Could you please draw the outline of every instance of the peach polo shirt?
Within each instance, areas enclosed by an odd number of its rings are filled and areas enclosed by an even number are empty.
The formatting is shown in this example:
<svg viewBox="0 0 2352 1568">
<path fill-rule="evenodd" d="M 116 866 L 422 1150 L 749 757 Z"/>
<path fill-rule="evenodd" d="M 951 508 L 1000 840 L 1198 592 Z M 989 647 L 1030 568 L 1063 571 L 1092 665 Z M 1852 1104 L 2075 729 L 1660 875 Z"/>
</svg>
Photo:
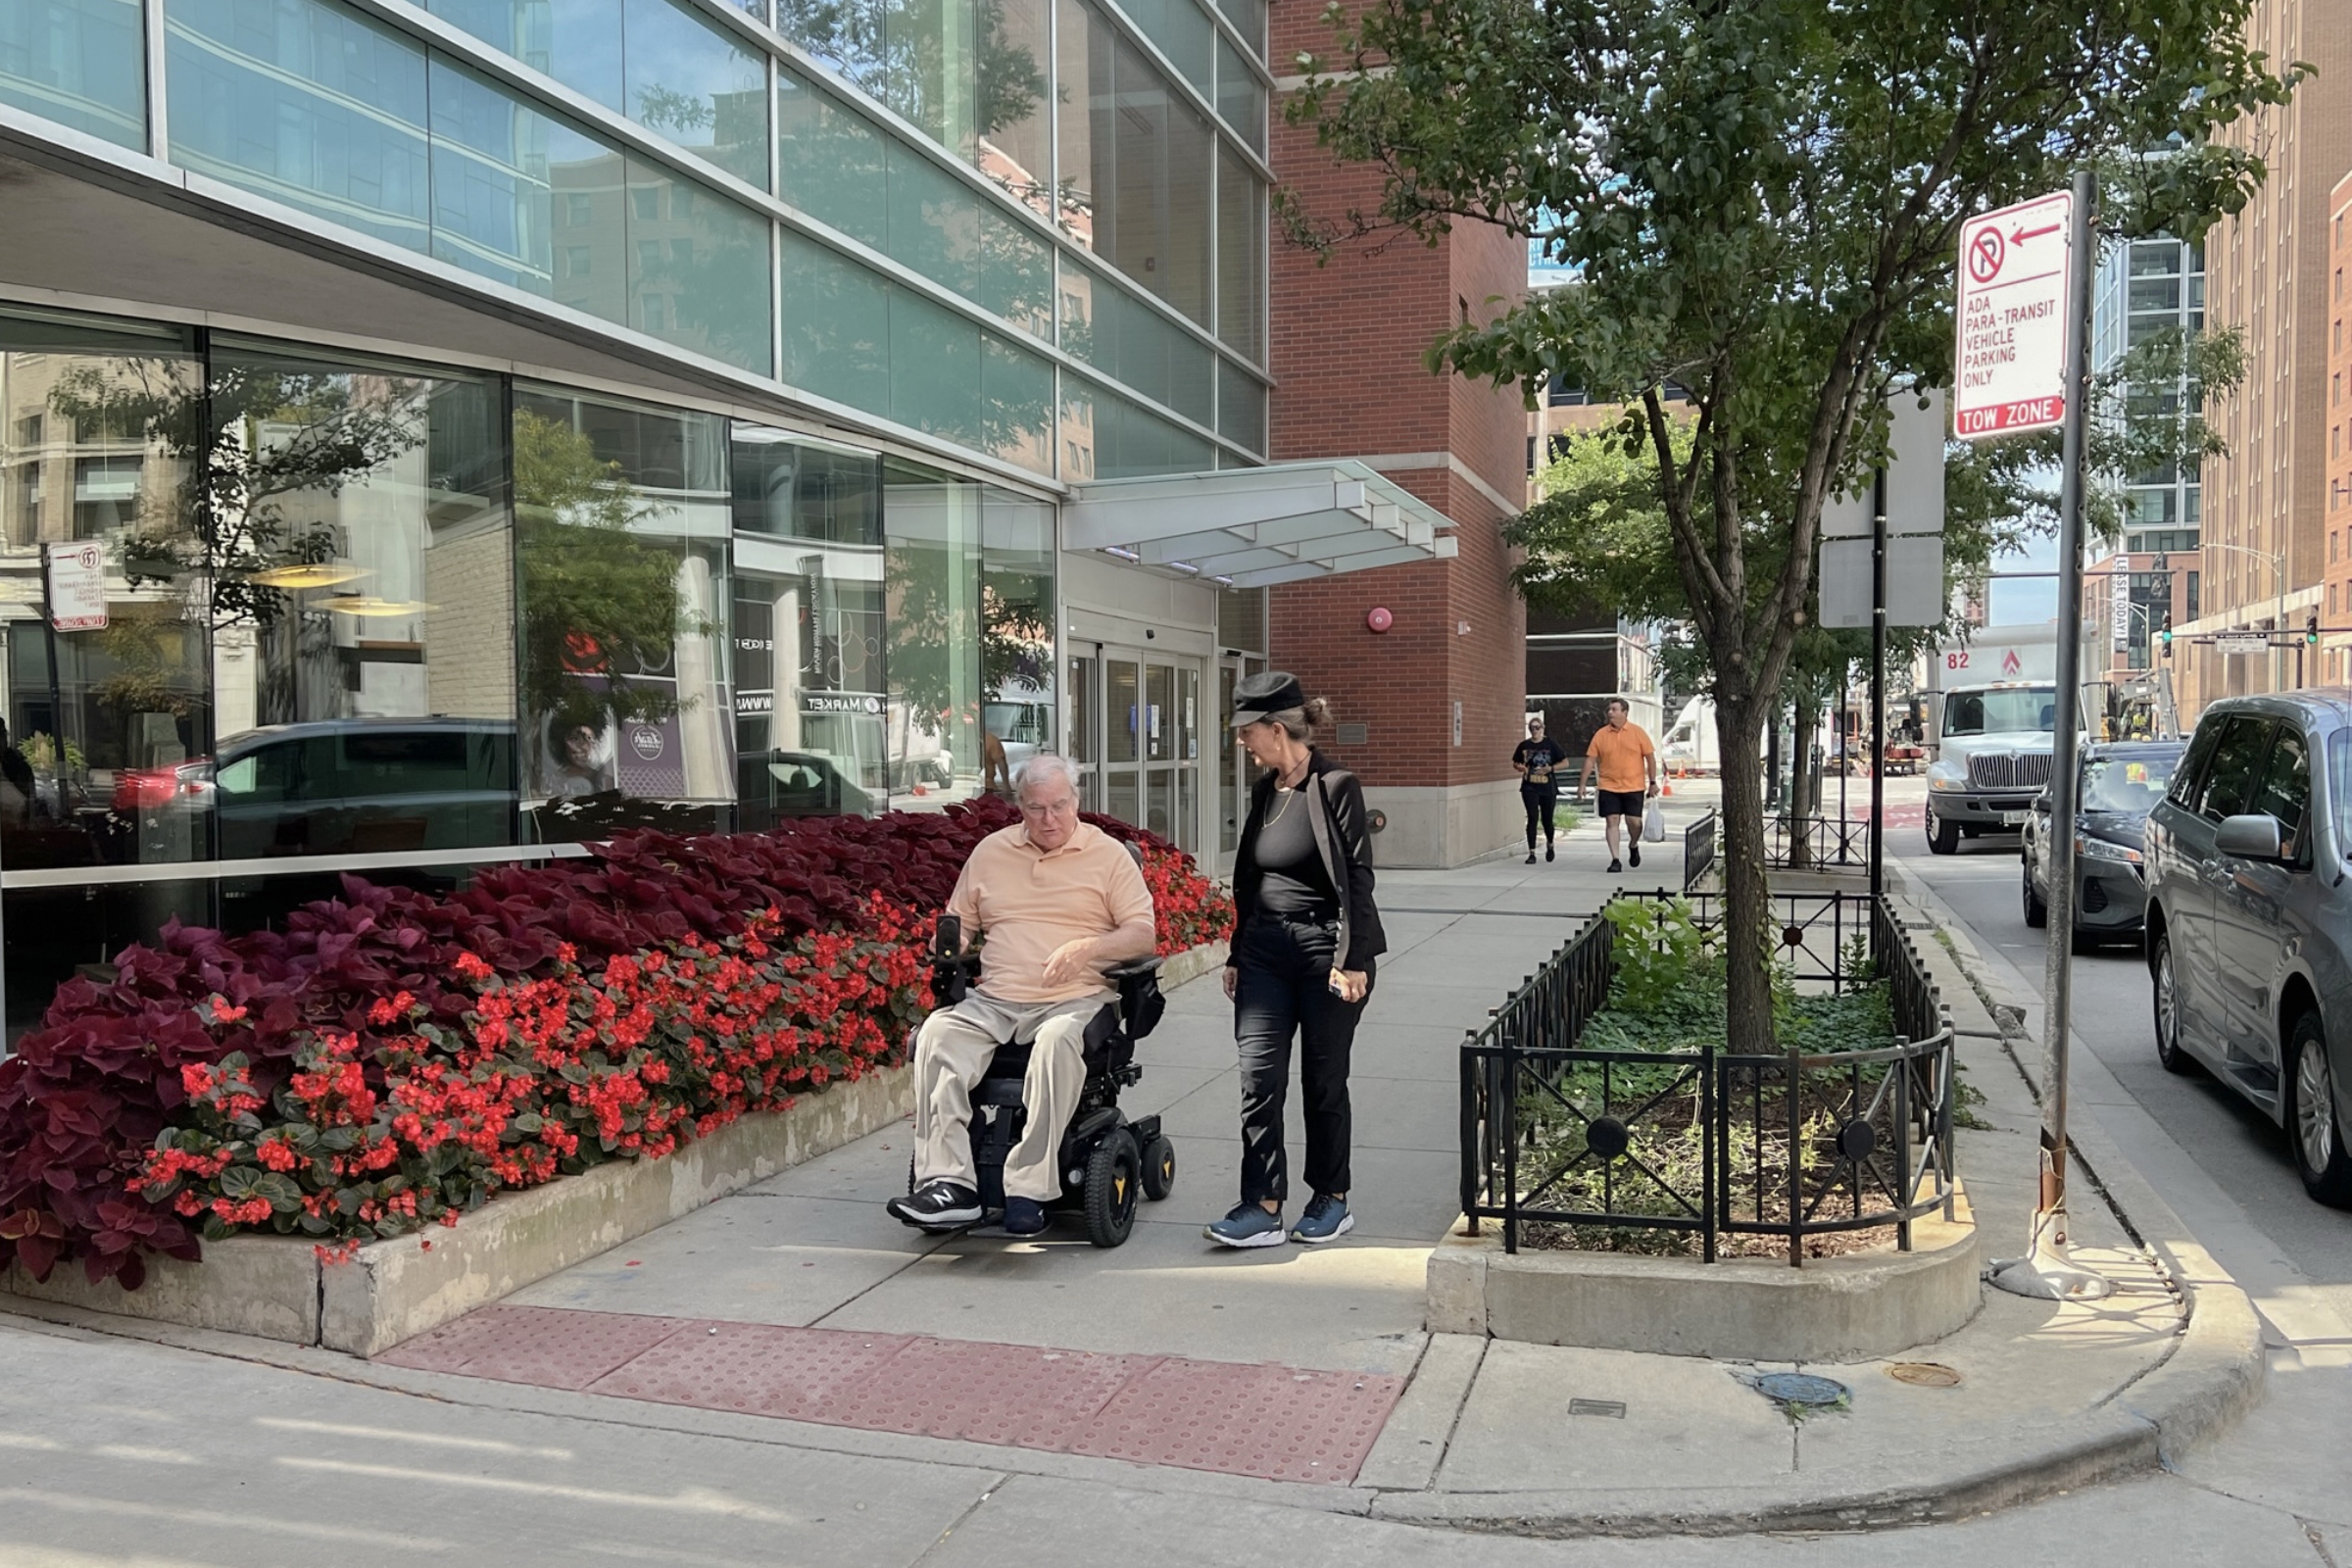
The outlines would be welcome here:
<svg viewBox="0 0 2352 1568">
<path fill-rule="evenodd" d="M 1049 1003 L 1077 1000 L 1105 990 L 1098 972 L 1056 988 L 1044 980 L 1046 960 L 1069 941 L 1098 938 L 1131 926 L 1137 939 L 1133 956 L 1147 956 L 1153 948 L 1154 914 L 1151 896 L 1136 861 L 1125 846 L 1091 824 L 1080 821 L 1068 842 L 1049 853 L 1031 844 L 1026 823 L 994 831 L 976 847 L 963 867 L 948 906 L 970 932 L 986 932 L 981 986 L 990 996 L 1013 1003 Z"/>
</svg>

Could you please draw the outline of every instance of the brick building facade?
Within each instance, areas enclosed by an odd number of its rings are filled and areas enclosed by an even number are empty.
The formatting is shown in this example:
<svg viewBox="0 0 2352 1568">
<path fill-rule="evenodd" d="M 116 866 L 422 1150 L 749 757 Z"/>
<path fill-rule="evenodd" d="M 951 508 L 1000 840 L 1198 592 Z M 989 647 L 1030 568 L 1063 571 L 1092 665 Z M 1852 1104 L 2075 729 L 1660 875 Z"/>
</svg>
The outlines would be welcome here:
<svg viewBox="0 0 2352 1568">
<path fill-rule="evenodd" d="M 1331 703 L 1345 735 L 1323 739 L 1333 758 L 1362 776 L 1371 805 L 1386 815 L 1379 857 L 1388 865 L 1453 865 L 1515 841 L 1521 825 L 1510 753 L 1524 732 L 1525 610 L 1511 584 L 1501 527 L 1525 505 L 1527 422 L 1519 393 L 1429 374 L 1421 357 L 1451 323 L 1491 318 L 1526 294 L 1525 244 L 1500 231 L 1463 223 L 1434 249 L 1403 235 L 1383 246 L 1349 245 L 1321 266 L 1314 255 L 1277 240 L 1272 255 L 1272 460 L 1356 458 L 1452 519 L 1459 554 L 1449 559 L 1274 588 L 1270 606 L 1270 658 Z M 1337 167 L 1309 130 L 1287 124 L 1274 115 L 1271 166 L 1310 214 L 1329 218 L 1379 200 L 1377 172 Z M 1270 59 L 1328 54 L 1332 35 L 1314 7 L 1276 7 Z M 1385 634 L 1366 625 L 1375 607 L 1395 617 Z"/>
</svg>

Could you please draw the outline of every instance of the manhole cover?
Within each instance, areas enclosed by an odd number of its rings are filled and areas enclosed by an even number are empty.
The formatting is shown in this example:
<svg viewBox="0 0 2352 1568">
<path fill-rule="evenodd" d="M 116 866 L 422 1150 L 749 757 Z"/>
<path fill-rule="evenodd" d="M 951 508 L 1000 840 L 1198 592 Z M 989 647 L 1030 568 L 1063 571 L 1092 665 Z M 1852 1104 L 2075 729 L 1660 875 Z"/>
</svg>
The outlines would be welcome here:
<svg viewBox="0 0 2352 1568">
<path fill-rule="evenodd" d="M 1766 1396 L 1782 1404 L 1812 1407 L 1829 1407 L 1838 1405 L 1848 1399 L 1850 1391 L 1843 1385 L 1828 1378 L 1803 1373 L 1772 1373 L 1757 1378 L 1754 1387 Z"/>
<path fill-rule="evenodd" d="M 1888 1375 L 1903 1383 L 1927 1388 L 1947 1388 L 1957 1386 L 1962 1380 L 1962 1376 L 1957 1370 L 1937 1363 L 1924 1362 L 1902 1362 L 1887 1366 Z"/>
</svg>

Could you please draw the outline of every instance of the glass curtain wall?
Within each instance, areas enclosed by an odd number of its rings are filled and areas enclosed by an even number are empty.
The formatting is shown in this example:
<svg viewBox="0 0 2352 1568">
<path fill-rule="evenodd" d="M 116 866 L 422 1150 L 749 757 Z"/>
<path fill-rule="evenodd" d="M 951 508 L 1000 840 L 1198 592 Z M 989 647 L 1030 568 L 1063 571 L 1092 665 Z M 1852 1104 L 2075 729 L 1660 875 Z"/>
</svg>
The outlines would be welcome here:
<svg viewBox="0 0 2352 1568">
<path fill-rule="evenodd" d="M 15 609 L 0 625 L 7 683 L 4 738 L 0 738 L 0 868 L 54 874 L 59 884 L 8 893 L 6 959 L 13 1022 L 21 1022 L 58 981 L 174 918 L 204 920 L 211 903 L 201 884 L 86 882 L 92 867 L 186 862 L 211 854 L 200 764 L 213 735 L 207 635 L 210 607 L 200 584 L 168 567 L 171 550 L 188 535 L 192 478 L 204 448 L 202 365 L 187 331 L 0 313 L 0 563 Z M 44 612 L 43 564 L 50 552 L 74 555 L 103 576 L 107 613 L 101 624 L 52 630 Z"/>
<path fill-rule="evenodd" d="M 837 813 L 873 814 L 888 807 L 881 464 L 874 455 L 794 438 L 781 431 L 739 424 L 732 431 L 734 699 L 739 827 L 762 832 L 789 816 Z"/>
<path fill-rule="evenodd" d="M 439 18 L 649 129 L 672 144 L 761 189 L 768 188 L 768 111 L 765 53 L 677 0 L 425 0 Z"/>
<path fill-rule="evenodd" d="M 134 150 L 144 150 L 147 140 L 144 35 L 139 0 L 12 0 L 0 9 L 0 102 Z"/>
<path fill-rule="evenodd" d="M 982 782 L 985 789 L 1008 792 L 1022 763 L 1038 753 L 1055 751 L 1055 530 L 1053 505 L 988 487 L 982 498 Z"/>
<path fill-rule="evenodd" d="M 534 837 L 543 841 L 595 840 L 629 825 L 707 833 L 728 827 L 735 773 L 729 663 L 727 552 L 732 500 L 724 419 L 531 387 L 515 389 L 513 428 L 518 600 L 518 694 L 523 808 Z"/>
<path fill-rule="evenodd" d="M 226 0 L 168 0 L 171 140 L 175 162 L 402 249 L 416 251 L 741 368 L 772 373 L 771 223 L 754 211 L 540 108 L 509 88 L 330 0 L 284 0 L 261 9 Z M 767 143 L 764 70 L 760 66 L 755 156 L 763 186 Z"/>
<path fill-rule="evenodd" d="M 1055 515 L 1052 503 L 873 453 L 725 418 L 468 372 L 195 331 L 8 309 L 0 325 L 0 604 L 40 605 L 44 552 L 86 552 L 104 582 L 104 622 L 54 630 L 40 612 L 1 618 L 0 865 L 6 868 L 11 1024 L 25 1024 L 61 981 L 176 919 L 236 930 L 272 924 L 357 867 L 371 880 L 448 889 L 471 875 L 463 852 L 602 838 L 629 826 L 759 832 L 791 816 L 931 807 L 1008 787 L 1020 762 L 1057 745 Z M 1154 694 L 1173 728 L 1153 744 L 1189 747 L 1191 691 Z"/>
</svg>

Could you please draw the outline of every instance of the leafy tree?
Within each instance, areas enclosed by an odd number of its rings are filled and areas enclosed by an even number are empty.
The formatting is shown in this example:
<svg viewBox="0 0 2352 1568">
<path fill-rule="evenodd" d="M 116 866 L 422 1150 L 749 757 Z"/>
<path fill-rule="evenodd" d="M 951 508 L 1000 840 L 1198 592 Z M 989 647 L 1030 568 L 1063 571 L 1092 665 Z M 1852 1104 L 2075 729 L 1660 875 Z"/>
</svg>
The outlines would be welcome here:
<svg viewBox="0 0 2352 1568">
<path fill-rule="evenodd" d="M 1885 397 L 1900 386 L 1949 384 L 1952 367 L 1951 272 L 1959 223 L 1970 214 L 2064 186 L 2077 167 L 2104 166 L 2132 229 L 2196 236 L 2220 214 L 2240 208 L 2265 170 L 2254 153 L 2214 141 L 2213 131 L 2289 95 L 2303 68 L 2279 68 L 2243 42 L 2249 0 L 1795 0 L 1757 6 L 1694 0 L 1377 0 L 1354 21 L 1338 16 L 1334 60 L 1314 62 L 1290 113 L 1341 160 L 1378 172 L 1379 201 L 1336 216 L 1283 204 L 1291 233 L 1319 246 L 1404 231 L 1433 241 L 1455 223 L 1489 223 L 1533 244 L 1578 280 L 1449 330 L 1431 347 L 1431 368 L 1537 390 L 1555 376 L 1637 407 L 1691 623 L 1712 674 L 1723 757 L 1730 1043 L 1740 1051 L 1773 1049 L 1759 739 L 1807 621 L 1823 499 L 1856 479 L 1886 438 Z M 1670 380 L 1690 390 L 1690 448 L 1679 453 L 1662 387 Z"/>
<path fill-rule="evenodd" d="M 216 362 L 209 385 L 199 386 L 185 361 L 140 360 L 77 367 L 61 376 L 49 399 L 53 413 L 77 424 L 139 437 L 172 457 L 176 482 L 165 505 L 123 538 L 121 564 L 131 586 L 166 585 L 182 589 L 191 616 L 217 631 L 233 625 L 274 628 L 294 603 L 289 591 L 263 578 L 277 568 L 330 563 L 347 552 L 336 526 L 308 516 L 298 498 L 333 498 L 425 440 L 421 389 L 414 382 L 223 358 Z"/>
<path fill-rule="evenodd" d="M 520 705 L 526 715 L 553 714 L 559 734 L 577 726 L 602 728 L 608 708 L 624 719 L 660 717 L 676 709 L 674 693 L 635 678 L 634 671 L 667 667 L 678 636 L 687 628 L 676 581 L 676 557 L 631 528 L 648 511 L 617 463 L 600 460 L 587 433 L 528 409 L 516 409 L 514 429 L 516 547 L 521 582 Z M 583 673 L 604 678 L 600 687 L 581 680 Z"/>
</svg>

